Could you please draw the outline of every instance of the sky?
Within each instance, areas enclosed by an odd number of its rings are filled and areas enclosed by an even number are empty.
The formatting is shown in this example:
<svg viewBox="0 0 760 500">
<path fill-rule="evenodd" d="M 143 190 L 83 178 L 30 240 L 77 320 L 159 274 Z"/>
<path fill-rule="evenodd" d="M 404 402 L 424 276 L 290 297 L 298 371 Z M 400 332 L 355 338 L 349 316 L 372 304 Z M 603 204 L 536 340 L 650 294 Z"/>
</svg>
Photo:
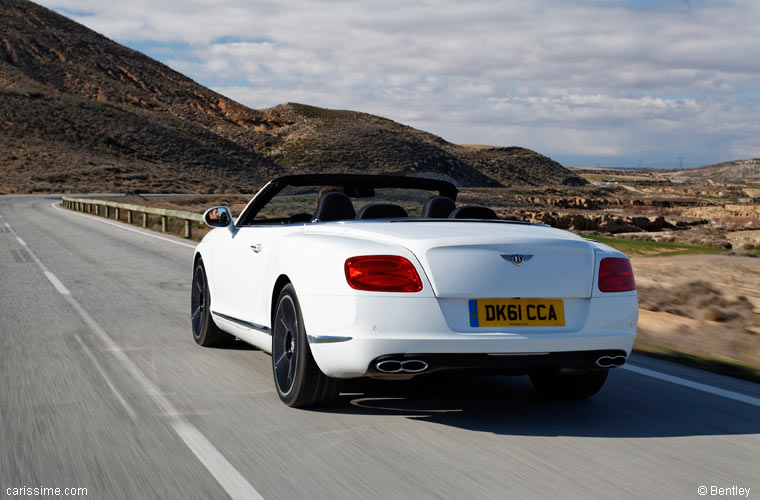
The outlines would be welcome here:
<svg viewBox="0 0 760 500">
<path fill-rule="evenodd" d="M 639 167 L 669 168 L 698 166 L 730 160 L 760 157 L 760 2 L 756 0 L 417 0 L 271 0 L 41 0 L 47 6 L 123 44 L 143 52 L 204 85 L 255 109 L 290 102 L 369 112 L 432 132 L 454 143 L 528 147 L 568 166 Z"/>
</svg>

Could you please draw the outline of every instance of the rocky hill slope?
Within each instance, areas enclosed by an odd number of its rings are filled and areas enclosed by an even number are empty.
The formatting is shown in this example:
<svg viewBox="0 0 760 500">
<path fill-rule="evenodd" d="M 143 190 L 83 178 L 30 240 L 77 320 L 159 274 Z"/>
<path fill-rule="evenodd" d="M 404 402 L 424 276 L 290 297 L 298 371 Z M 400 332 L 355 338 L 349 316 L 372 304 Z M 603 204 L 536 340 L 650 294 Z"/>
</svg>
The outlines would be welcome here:
<svg viewBox="0 0 760 500">
<path fill-rule="evenodd" d="M 249 108 L 204 87 L 143 54 L 116 43 L 56 13 L 25 0 L 0 0 L 0 192 L 66 191 L 250 191 L 273 176 L 293 172 L 330 172 L 351 171 L 434 175 L 450 178 L 465 186 L 572 184 L 585 182 L 555 162 L 535 152 L 520 148 L 495 148 L 474 150 L 449 143 L 434 135 L 377 116 L 350 111 L 330 110 L 292 103 L 259 110 Z"/>
<path fill-rule="evenodd" d="M 670 174 L 670 178 L 682 180 L 686 182 L 704 183 L 711 182 L 719 184 L 741 184 L 747 182 L 760 182 L 760 157 L 755 159 L 739 160 L 720 163 L 697 168 L 680 170 Z"/>
</svg>

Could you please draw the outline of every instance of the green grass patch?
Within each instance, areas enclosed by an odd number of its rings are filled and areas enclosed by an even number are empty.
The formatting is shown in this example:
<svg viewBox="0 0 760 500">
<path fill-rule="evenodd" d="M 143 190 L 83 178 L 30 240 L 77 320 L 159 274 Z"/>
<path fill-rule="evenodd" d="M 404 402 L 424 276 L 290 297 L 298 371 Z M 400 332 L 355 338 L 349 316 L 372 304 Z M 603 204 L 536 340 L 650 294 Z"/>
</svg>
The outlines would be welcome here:
<svg viewBox="0 0 760 500">
<path fill-rule="evenodd" d="M 620 175 L 601 174 L 587 173 L 583 173 L 579 176 L 589 181 L 594 181 L 607 182 L 611 181 L 624 182 L 637 182 L 656 181 L 659 180 L 651 177 L 629 175 L 622 174 Z"/>
<path fill-rule="evenodd" d="M 710 372 L 755 382 L 760 384 L 760 366 L 721 356 L 709 356 L 690 353 L 642 341 L 636 340 L 634 347 L 635 351 L 660 359 L 705 370 Z"/>
<path fill-rule="evenodd" d="M 703 254 L 719 254 L 728 252 L 728 250 L 684 243 L 645 241 L 581 234 L 585 238 L 600 242 L 615 248 L 628 255 L 651 256 L 667 256 L 680 255 Z"/>
</svg>

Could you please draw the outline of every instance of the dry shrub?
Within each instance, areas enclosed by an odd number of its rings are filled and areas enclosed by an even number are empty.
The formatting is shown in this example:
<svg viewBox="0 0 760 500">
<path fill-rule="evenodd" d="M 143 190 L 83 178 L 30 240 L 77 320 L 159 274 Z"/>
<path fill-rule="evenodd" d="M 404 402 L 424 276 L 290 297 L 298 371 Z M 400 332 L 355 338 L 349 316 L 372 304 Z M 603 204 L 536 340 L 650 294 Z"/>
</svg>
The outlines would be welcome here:
<svg viewBox="0 0 760 500">
<path fill-rule="evenodd" d="M 732 316 L 724 310 L 713 306 L 708 308 L 703 315 L 703 319 L 710 321 L 721 322 L 728 321 Z"/>
<path fill-rule="evenodd" d="M 753 312 L 751 303 L 743 295 L 733 300 L 728 299 L 716 288 L 710 283 L 704 280 L 697 280 L 674 285 L 673 287 L 667 288 L 658 285 L 648 286 L 640 286 L 638 291 L 640 308 L 655 311 L 662 311 L 690 318 L 721 322 L 729 321 L 742 323 L 753 320 Z"/>
</svg>

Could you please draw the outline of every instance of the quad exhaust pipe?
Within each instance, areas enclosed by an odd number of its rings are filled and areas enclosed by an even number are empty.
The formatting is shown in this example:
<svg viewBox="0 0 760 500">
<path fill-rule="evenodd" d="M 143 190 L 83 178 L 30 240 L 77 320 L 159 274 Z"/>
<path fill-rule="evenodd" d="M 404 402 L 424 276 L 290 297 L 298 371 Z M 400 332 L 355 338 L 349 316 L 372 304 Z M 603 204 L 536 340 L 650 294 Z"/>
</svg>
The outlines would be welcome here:
<svg viewBox="0 0 760 500">
<path fill-rule="evenodd" d="M 603 356 L 599 357 L 596 361 L 596 365 L 602 368 L 609 368 L 622 366 L 626 361 L 626 356 L 622 355 L 618 355 L 616 356 Z"/>
<path fill-rule="evenodd" d="M 397 373 L 421 373 L 428 369 L 428 365 L 425 361 L 419 360 L 406 360 L 402 361 L 396 360 L 385 360 L 376 363 L 375 367 L 379 372 L 392 374 Z"/>
</svg>

